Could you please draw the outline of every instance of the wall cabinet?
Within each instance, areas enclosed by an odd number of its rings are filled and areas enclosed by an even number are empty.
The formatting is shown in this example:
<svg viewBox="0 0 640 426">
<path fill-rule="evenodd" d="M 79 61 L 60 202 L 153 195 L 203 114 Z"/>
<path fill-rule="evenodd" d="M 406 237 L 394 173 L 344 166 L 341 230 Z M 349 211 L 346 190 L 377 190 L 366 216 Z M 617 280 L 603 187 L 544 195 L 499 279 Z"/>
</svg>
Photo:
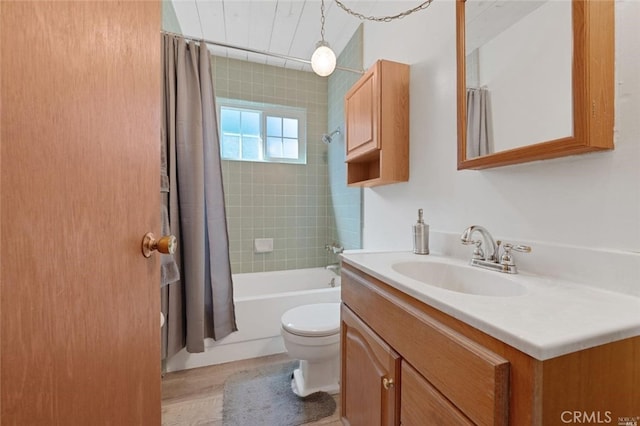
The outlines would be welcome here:
<svg viewBox="0 0 640 426">
<path fill-rule="evenodd" d="M 640 351 L 640 338 L 630 338 L 543 361 L 534 358 L 430 306 L 343 262 L 342 275 L 342 419 L 344 424 L 355 426 L 376 424 L 385 425 L 541 425 L 562 424 L 577 413 L 586 418 L 610 418 L 614 425 L 621 418 L 637 418 L 640 414 L 640 366 L 634 361 Z M 385 389 L 389 379 L 393 379 L 393 389 Z"/>
<path fill-rule="evenodd" d="M 373 186 L 406 181 L 409 177 L 409 65 L 383 60 L 379 60 L 358 80 L 345 96 L 347 184 L 351 186 Z"/>
</svg>

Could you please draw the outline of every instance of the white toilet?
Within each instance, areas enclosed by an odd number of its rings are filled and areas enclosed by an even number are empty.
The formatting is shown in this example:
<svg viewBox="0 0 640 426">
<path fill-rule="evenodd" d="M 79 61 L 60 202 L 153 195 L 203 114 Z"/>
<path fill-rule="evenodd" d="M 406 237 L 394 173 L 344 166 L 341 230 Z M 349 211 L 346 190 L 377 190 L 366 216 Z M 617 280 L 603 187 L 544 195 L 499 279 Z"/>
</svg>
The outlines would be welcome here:
<svg viewBox="0 0 640 426">
<path fill-rule="evenodd" d="M 300 367 L 294 370 L 291 386 L 294 393 L 302 398 L 320 390 L 331 394 L 339 392 L 340 363 L 339 358 L 340 336 L 340 302 L 337 303 L 321 303 L 298 306 L 287 311 L 281 317 L 281 331 L 288 354 L 293 358 L 300 360 Z"/>
</svg>

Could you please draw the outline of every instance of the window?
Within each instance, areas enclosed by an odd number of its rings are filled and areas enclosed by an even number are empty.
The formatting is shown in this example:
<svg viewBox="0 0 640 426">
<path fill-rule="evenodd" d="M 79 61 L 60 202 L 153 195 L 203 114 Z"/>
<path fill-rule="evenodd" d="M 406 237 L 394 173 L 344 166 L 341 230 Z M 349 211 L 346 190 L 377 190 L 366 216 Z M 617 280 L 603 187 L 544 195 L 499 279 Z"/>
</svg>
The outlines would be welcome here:
<svg viewBox="0 0 640 426">
<path fill-rule="evenodd" d="M 217 98 L 220 121 L 221 157 L 226 160 L 290 163 L 306 164 L 306 111 L 301 108 Z"/>
</svg>

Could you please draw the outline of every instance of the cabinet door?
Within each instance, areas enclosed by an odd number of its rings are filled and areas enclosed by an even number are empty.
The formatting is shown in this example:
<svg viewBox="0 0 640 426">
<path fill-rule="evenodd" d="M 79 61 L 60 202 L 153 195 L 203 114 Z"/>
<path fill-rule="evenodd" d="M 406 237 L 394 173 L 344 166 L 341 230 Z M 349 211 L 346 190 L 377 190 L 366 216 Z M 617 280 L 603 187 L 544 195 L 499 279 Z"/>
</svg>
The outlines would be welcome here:
<svg viewBox="0 0 640 426">
<path fill-rule="evenodd" d="M 399 377 L 400 359 L 398 354 L 394 351 L 343 304 L 341 313 L 342 327 L 341 341 L 342 345 L 341 395 L 342 407 L 341 411 L 343 424 L 354 426 L 399 425 Z"/>
<path fill-rule="evenodd" d="M 379 103 L 378 101 L 379 91 L 377 87 L 377 79 L 376 67 L 372 67 L 353 87 L 345 96 L 346 130 L 346 138 L 347 160 L 352 160 L 356 158 L 375 151 L 380 148 L 380 144 L 378 136 L 378 113 Z"/>
<path fill-rule="evenodd" d="M 447 425 L 472 426 L 473 424 L 466 416 L 436 389 L 410 365 L 406 361 L 402 361 L 401 373 L 402 381 L 401 404 L 401 422 L 402 426 L 421 426 L 426 424 L 433 425 Z"/>
</svg>

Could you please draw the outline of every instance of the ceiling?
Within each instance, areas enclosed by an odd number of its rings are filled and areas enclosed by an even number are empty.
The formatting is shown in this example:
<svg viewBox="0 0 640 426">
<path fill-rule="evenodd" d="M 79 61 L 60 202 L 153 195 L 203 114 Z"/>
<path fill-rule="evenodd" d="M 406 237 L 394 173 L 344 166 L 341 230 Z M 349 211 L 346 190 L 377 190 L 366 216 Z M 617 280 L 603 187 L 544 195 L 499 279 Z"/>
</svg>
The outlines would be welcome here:
<svg viewBox="0 0 640 426">
<path fill-rule="evenodd" d="M 502 0 L 467 0 L 465 4 L 466 35 L 466 41 L 465 46 L 467 55 L 471 52 L 496 36 L 546 3 L 548 0 L 532 0 L 524 1 Z"/>
<path fill-rule="evenodd" d="M 246 48 L 309 60 L 320 37 L 321 25 L 320 0 L 171 0 L 182 31 L 184 35 Z M 343 11 L 333 0 L 325 0 L 325 40 L 331 45 L 337 56 L 342 51 L 360 24 L 361 20 Z M 341 0 L 346 6 L 364 15 L 387 15 L 396 14 L 418 5 L 422 1 L 376 0 Z M 226 48 L 211 46 L 212 54 L 290 68 L 312 71 L 310 66 L 299 62 Z"/>
<path fill-rule="evenodd" d="M 184 35 L 216 42 L 292 57 L 309 60 L 320 38 L 321 22 L 321 0 L 170 0 Z M 496 0 L 468 0 L 467 5 L 467 47 L 469 52 L 545 2 L 540 0 L 530 1 Z M 337 55 L 341 53 L 362 21 L 341 9 L 334 0 L 325 0 L 325 39 Z M 381 16 L 394 15 L 416 7 L 425 0 L 341 0 L 345 6 L 366 16 Z M 210 45 L 211 52 L 216 55 L 302 70 L 311 71 L 310 64 Z M 423 10 L 416 13 L 428 13 Z"/>
</svg>

